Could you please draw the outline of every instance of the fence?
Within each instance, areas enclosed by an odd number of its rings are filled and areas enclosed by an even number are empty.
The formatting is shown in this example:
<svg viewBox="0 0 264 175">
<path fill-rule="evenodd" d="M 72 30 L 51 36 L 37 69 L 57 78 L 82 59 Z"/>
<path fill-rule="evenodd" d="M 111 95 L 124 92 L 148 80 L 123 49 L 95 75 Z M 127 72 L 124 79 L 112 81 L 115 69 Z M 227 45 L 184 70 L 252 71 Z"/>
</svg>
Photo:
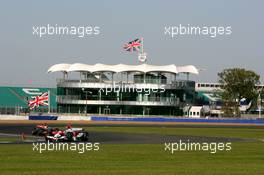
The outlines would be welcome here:
<svg viewBox="0 0 264 175">
<path fill-rule="evenodd" d="M 26 115 L 32 112 L 33 113 L 45 113 L 49 112 L 47 107 L 43 108 L 45 107 L 39 107 L 41 108 L 31 110 L 27 107 L 17 106 L 13 107 L 7 106 L 0 106 L 0 114 L 3 115 L 3 114 L 8 115 Z M 57 108 L 51 108 L 50 111 L 52 113 L 57 113 Z"/>
</svg>

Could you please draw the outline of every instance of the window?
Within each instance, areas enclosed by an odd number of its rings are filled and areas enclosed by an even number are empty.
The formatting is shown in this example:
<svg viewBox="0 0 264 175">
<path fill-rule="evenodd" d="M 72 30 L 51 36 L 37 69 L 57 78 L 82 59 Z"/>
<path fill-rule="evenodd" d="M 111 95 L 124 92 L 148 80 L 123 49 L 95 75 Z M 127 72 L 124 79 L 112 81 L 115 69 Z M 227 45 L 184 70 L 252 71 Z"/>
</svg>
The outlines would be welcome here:
<svg viewBox="0 0 264 175">
<path fill-rule="evenodd" d="M 196 112 L 193 112 L 194 117 L 196 114 Z"/>
<path fill-rule="evenodd" d="M 192 112 L 190 112 L 190 116 L 192 116 Z"/>
<path fill-rule="evenodd" d="M 200 114 L 200 112 L 197 112 L 197 116 L 201 115 Z"/>
</svg>

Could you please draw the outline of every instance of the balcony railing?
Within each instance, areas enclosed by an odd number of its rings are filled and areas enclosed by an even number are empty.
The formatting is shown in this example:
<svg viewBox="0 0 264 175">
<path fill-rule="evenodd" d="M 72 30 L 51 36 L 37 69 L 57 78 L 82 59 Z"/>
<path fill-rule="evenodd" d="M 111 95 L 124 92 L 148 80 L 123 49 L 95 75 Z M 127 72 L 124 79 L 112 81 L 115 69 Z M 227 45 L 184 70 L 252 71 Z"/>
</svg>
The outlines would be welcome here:
<svg viewBox="0 0 264 175">
<path fill-rule="evenodd" d="M 122 81 L 117 82 L 107 81 L 100 82 L 92 80 L 86 79 L 88 80 L 81 80 L 61 79 L 57 79 L 57 86 L 60 87 L 66 87 L 85 88 L 114 88 L 114 85 L 130 87 L 138 87 L 136 88 L 148 87 L 160 89 L 162 87 L 166 89 L 194 89 L 195 87 L 195 81 L 183 80 L 172 81 L 172 82 L 167 84 L 157 83 L 138 83 Z"/>
<path fill-rule="evenodd" d="M 100 105 L 138 105 L 163 106 L 176 106 L 180 105 L 180 103 L 178 99 L 168 97 L 154 98 L 148 97 L 150 98 L 144 98 L 141 100 L 138 99 L 137 101 L 123 101 L 118 99 L 112 100 L 106 100 L 102 99 L 100 100 L 80 99 L 79 96 L 75 96 L 71 95 L 69 96 L 57 96 L 57 99 L 56 99 L 58 103 L 67 104 L 81 104 Z"/>
</svg>

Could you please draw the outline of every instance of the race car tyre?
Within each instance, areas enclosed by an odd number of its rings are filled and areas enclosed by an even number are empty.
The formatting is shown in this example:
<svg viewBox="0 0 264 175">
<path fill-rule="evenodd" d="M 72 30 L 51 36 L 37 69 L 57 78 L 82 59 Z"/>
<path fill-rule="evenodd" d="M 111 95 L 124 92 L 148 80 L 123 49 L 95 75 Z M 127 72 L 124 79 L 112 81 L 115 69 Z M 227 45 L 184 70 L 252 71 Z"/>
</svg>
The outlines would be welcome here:
<svg viewBox="0 0 264 175">
<path fill-rule="evenodd" d="M 89 139 L 89 133 L 87 132 L 83 132 L 83 137 L 82 135 L 81 141 L 87 142 Z"/>
<path fill-rule="evenodd" d="M 67 141 L 71 141 L 69 142 L 73 141 L 73 133 L 71 132 L 67 132 L 66 135 Z"/>
</svg>

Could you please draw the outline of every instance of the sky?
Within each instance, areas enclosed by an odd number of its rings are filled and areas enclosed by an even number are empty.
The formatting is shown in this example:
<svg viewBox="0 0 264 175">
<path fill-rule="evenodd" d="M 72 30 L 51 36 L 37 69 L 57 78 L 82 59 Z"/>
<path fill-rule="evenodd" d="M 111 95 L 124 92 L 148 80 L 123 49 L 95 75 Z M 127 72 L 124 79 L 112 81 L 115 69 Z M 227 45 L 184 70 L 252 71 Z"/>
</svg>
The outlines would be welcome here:
<svg viewBox="0 0 264 175">
<path fill-rule="evenodd" d="M 198 82 L 218 82 L 217 73 L 227 68 L 241 67 L 252 70 L 259 74 L 263 84 L 264 66 L 264 24 L 263 20 L 264 14 L 264 1 L 260 0 L 224 0 L 220 1 L 204 0 L 199 1 L 193 0 L 180 1 L 174 0 L 144 0 L 123 1 L 119 0 L 91 1 L 14 1 L 10 0 L 1 3 L 0 14 L 1 27 L 0 32 L 0 85 L 25 86 L 37 86 L 56 87 L 56 78 L 61 77 L 61 73 L 47 74 L 48 68 L 54 64 L 63 63 L 77 63 L 94 64 L 98 63 L 111 64 L 140 64 L 137 58 L 137 54 L 124 51 L 122 47 L 126 42 L 144 36 L 144 48 L 148 56 L 147 64 L 161 65 L 174 64 L 181 66 L 191 64 L 202 70 L 199 75 L 191 75 L 190 78 Z M 33 27 L 40 26 L 47 26 L 48 24 L 62 26 L 100 26 L 100 35 L 91 35 L 81 38 L 76 36 L 62 35 L 56 35 L 40 37 L 33 34 Z M 170 26 L 179 26 L 180 24 L 194 26 L 231 26 L 232 34 L 218 36 L 214 38 L 202 35 L 179 35 L 173 38 L 164 33 L 164 28 Z"/>
</svg>

